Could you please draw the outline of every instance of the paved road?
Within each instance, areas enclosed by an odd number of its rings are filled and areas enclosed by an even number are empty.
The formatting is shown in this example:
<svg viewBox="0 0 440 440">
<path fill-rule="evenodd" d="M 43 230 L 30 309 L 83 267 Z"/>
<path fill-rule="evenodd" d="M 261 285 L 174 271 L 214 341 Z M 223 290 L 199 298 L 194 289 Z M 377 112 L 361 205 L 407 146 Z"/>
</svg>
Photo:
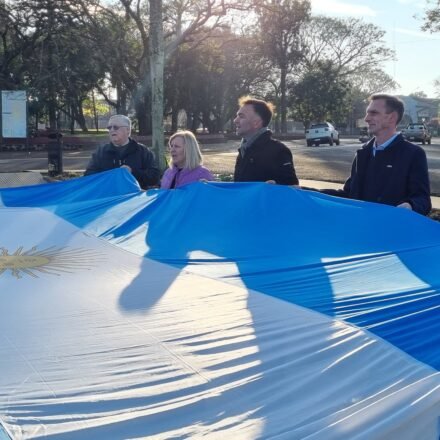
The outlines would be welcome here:
<svg viewBox="0 0 440 440">
<path fill-rule="evenodd" d="M 351 139 L 341 139 L 341 146 L 334 146 L 322 145 L 318 147 L 307 147 L 304 140 L 285 142 L 292 151 L 297 174 L 300 180 L 313 180 L 335 182 L 343 183 L 350 173 L 351 165 L 357 149 L 362 145 L 357 140 Z M 229 172 L 233 169 L 237 152 L 238 142 L 233 142 L 229 141 L 226 147 L 222 148 L 218 146 L 208 146 L 204 151 L 205 164 L 211 169 L 217 172 Z M 427 154 L 431 181 L 432 193 L 436 195 L 440 195 L 440 139 L 435 139 L 433 144 L 423 146 Z"/>
<path fill-rule="evenodd" d="M 301 179 L 311 179 L 328 181 L 343 182 L 349 174 L 352 161 L 357 149 L 359 149 L 361 144 L 352 140 L 343 140 L 340 146 L 335 146 L 305 147 L 302 143 L 294 145 L 292 149 L 298 174 Z M 437 194 L 440 194 L 440 138 L 436 144 L 428 145 L 423 146 L 427 154 L 432 187 L 432 191 Z"/>
<path fill-rule="evenodd" d="M 334 182 L 343 182 L 349 174 L 352 161 L 356 151 L 360 147 L 360 143 L 354 139 L 343 139 L 340 146 L 305 147 L 305 140 L 295 141 L 287 141 L 286 144 L 292 149 L 297 174 L 300 179 L 315 180 Z M 0 152 L 0 172 L 16 172 L 30 170 L 47 170 L 47 152 Z M 206 166 L 215 172 L 228 174 L 232 172 L 237 152 L 238 141 L 230 141 L 224 144 L 203 146 L 203 150 Z M 424 148 L 427 153 L 431 179 L 432 193 L 440 196 L 440 139 L 436 138 L 432 145 L 425 145 Z M 64 151 L 63 162 L 65 171 L 72 170 L 83 170 L 86 166 L 91 154 L 92 150 L 84 150 L 80 151 Z"/>
</svg>

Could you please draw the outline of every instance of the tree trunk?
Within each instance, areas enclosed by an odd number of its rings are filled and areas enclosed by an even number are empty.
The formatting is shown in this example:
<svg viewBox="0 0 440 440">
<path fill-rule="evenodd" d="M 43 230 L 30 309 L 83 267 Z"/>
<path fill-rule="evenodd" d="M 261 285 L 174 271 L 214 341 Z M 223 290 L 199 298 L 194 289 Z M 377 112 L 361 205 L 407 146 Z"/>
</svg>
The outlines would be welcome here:
<svg viewBox="0 0 440 440">
<path fill-rule="evenodd" d="M 151 112 L 149 111 L 148 104 L 146 104 L 150 102 L 150 95 L 149 91 L 144 91 L 144 94 L 135 98 L 134 104 L 136 115 L 138 122 L 138 130 L 139 134 L 144 136 L 151 134 L 152 130 L 151 125 Z"/>
<path fill-rule="evenodd" d="M 68 115 L 69 121 L 70 133 L 73 135 L 75 132 L 75 121 L 74 114 L 73 105 L 74 104 L 70 105 L 70 111 Z"/>
<path fill-rule="evenodd" d="M 48 109 L 49 125 L 50 129 L 55 130 L 57 129 L 56 109 L 56 105 L 53 98 L 52 97 L 48 103 Z"/>
<path fill-rule="evenodd" d="M 174 133 L 178 130 L 178 119 L 179 111 L 177 107 L 173 107 L 172 109 L 171 120 L 171 132 Z"/>
<path fill-rule="evenodd" d="M 194 113 L 192 113 L 191 123 L 190 130 L 194 133 L 196 133 L 200 120 L 200 118 Z"/>
<path fill-rule="evenodd" d="M 280 105 L 281 133 L 286 135 L 287 131 L 287 116 L 286 93 L 286 86 L 287 68 L 283 65 L 280 70 Z"/>
<path fill-rule="evenodd" d="M 160 170 L 165 170 L 167 166 L 165 157 L 163 120 L 164 106 L 163 99 L 164 101 L 164 68 L 165 60 L 163 31 L 162 8 L 162 0 L 149 0 L 150 6 L 150 69 L 152 102 L 152 146 L 155 153 L 157 162 Z"/>
<path fill-rule="evenodd" d="M 116 88 L 117 92 L 116 113 L 126 115 L 127 113 L 127 91 L 124 86 L 121 85 L 123 84 L 117 84 Z"/>
<path fill-rule="evenodd" d="M 88 132 L 88 130 L 82 107 L 82 101 L 78 102 L 78 108 L 77 115 L 76 119 L 81 128 L 82 131 L 84 132 Z"/>
<path fill-rule="evenodd" d="M 93 119 L 95 127 L 96 132 L 100 131 L 99 130 L 98 120 L 98 116 L 96 106 L 95 95 L 93 89 L 92 91 L 92 103 Z"/>
</svg>

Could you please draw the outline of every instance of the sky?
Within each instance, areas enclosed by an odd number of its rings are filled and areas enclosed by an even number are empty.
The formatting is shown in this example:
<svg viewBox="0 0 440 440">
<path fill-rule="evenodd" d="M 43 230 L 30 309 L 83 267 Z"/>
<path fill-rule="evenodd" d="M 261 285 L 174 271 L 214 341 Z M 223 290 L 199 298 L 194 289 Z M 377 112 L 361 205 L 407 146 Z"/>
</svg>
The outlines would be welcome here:
<svg viewBox="0 0 440 440">
<path fill-rule="evenodd" d="M 311 0 L 313 14 L 331 15 L 343 18 L 348 16 L 362 19 L 368 23 L 372 23 L 386 31 L 384 42 L 388 48 L 393 49 L 396 54 L 396 60 L 385 63 L 382 67 L 401 87 L 392 92 L 403 95 L 422 91 L 431 98 L 435 97 L 434 79 L 440 79 L 440 32 L 432 34 L 421 30 L 424 13 L 427 7 L 427 0 Z"/>
</svg>

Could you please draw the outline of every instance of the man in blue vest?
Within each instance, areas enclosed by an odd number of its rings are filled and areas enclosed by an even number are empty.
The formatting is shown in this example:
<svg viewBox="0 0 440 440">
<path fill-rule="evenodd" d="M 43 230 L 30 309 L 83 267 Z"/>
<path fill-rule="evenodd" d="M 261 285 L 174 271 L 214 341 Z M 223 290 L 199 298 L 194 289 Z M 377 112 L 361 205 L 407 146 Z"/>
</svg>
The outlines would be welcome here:
<svg viewBox="0 0 440 440">
<path fill-rule="evenodd" d="M 357 152 L 352 165 L 351 174 L 341 190 L 321 190 L 328 194 L 349 198 L 380 203 L 413 210 L 426 216 L 431 210 L 430 187 L 427 162 L 425 151 L 419 146 L 409 143 L 396 129 L 404 114 L 404 106 L 402 101 L 394 96 L 386 94 L 375 94 L 370 97 L 365 118 L 369 132 L 374 137 Z"/>
</svg>

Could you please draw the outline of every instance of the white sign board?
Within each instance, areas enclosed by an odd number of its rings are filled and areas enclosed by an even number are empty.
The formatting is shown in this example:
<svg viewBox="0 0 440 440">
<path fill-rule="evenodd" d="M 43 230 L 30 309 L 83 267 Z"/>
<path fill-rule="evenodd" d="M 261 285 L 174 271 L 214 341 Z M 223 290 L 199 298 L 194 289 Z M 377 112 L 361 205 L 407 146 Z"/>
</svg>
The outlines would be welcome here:
<svg viewBox="0 0 440 440">
<path fill-rule="evenodd" d="M 2 91 L 2 136 L 5 138 L 27 138 L 27 123 L 26 100 L 26 91 Z"/>
</svg>

